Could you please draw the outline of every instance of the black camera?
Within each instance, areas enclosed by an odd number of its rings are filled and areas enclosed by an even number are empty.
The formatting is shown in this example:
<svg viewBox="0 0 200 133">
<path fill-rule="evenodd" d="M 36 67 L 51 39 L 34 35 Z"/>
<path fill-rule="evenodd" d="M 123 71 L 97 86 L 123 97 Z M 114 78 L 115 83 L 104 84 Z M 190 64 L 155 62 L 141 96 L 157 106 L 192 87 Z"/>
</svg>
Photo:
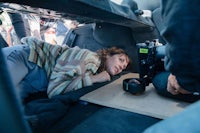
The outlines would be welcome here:
<svg viewBox="0 0 200 133">
<path fill-rule="evenodd" d="M 152 81 L 153 77 L 158 73 L 162 71 L 164 71 L 164 64 L 165 50 L 165 46 L 155 40 L 151 41 L 147 41 L 144 43 L 140 43 L 136 44 L 137 46 L 138 65 L 139 70 L 138 71 L 139 75 L 139 79 L 137 78 L 129 79 L 125 79 L 123 82 L 123 88 L 124 90 L 133 94 L 143 93 L 145 91 L 145 87 L 149 85 Z"/>
</svg>

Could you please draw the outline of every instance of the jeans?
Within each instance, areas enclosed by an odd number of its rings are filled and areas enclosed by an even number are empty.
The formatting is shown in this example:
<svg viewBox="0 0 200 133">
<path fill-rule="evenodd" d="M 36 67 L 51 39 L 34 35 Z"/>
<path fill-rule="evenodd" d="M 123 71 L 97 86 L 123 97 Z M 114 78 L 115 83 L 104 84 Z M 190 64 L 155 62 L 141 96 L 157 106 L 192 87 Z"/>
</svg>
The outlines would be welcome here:
<svg viewBox="0 0 200 133">
<path fill-rule="evenodd" d="M 168 77 L 170 73 L 171 72 L 165 72 L 167 71 L 159 73 L 153 78 L 152 82 L 158 94 L 162 95 L 163 96 L 171 98 L 176 99 L 187 102 L 194 102 L 200 99 L 200 96 L 199 95 L 187 94 L 183 94 L 173 95 L 167 91 L 167 87 Z"/>
<path fill-rule="evenodd" d="M 7 65 L 12 80 L 15 88 L 20 95 L 22 99 L 22 101 L 30 95 L 28 94 L 32 94 L 37 92 L 46 91 L 48 83 L 47 76 L 45 70 L 42 68 L 41 68 L 34 63 L 29 61 L 28 60 L 30 50 L 28 46 L 24 45 L 16 45 L 16 46 L 4 48 L 2 49 Z"/>
</svg>

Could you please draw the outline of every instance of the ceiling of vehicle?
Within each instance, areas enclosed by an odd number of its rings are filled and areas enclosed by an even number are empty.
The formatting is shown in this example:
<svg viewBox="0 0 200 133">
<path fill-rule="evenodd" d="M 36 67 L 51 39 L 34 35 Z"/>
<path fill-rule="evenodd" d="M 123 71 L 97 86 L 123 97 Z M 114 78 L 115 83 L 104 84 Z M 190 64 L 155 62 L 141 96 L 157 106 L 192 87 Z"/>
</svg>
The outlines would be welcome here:
<svg viewBox="0 0 200 133">
<path fill-rule="evenodd" d="M 0 3 L 1 9 L 4 10 L 14 12 L 18 12 L 31 13 L 36 14 L 40 16 L 54 18 L 65 18 L 77 20 L 82 23 L 104 22 L 106 22 L 124 26 L 129 27 L 136 30 L 142 28 L 144 31 L 144 29 L 151 30 L 154 26 L 149 19 L 144 18 L 137 14 L 136 13 L 137 9 L 138 11 L 137 4 L 133 1 L 131 0 L 126 2 L 125 4 L 120 5 L 119 3 L 113 2 L 109 0 L 104 0 L 98 1 L 98 5 L 96 1 L 97 0 L 77 0 L 73 1 L 69 0 L 57 0 L 55 6 L 55 1 L 53 0 L 47 0 L 43 1 L 35 0 L 24 1 L 12 0 L 1 0 L 2 3 Z"/>
</svg>

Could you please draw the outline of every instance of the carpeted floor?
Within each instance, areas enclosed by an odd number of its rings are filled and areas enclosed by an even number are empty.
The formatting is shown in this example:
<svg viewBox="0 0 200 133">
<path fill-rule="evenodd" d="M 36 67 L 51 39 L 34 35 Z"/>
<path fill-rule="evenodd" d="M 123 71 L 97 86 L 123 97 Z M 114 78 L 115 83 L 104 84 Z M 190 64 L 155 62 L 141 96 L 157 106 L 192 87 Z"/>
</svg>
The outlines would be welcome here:
<svg viewBox="0 0 200 133">
<path fill-rule="evenodd" d="M 69 133 L 67 132 L 74 133 L 94 133 L 92 132 L 99 133 L 140 133 L 146 129 L 148 127 L 160 121 L 160 119 L 158 119 L 134 113 L 121 110 L 110 108 L 97 105 L 88 103 L 89 104 L 83 104 L 82 102 L 74 105 L 63 119 L 58 122 L 58 123 L 47 130 L 48 133 Z"/>
</svg>

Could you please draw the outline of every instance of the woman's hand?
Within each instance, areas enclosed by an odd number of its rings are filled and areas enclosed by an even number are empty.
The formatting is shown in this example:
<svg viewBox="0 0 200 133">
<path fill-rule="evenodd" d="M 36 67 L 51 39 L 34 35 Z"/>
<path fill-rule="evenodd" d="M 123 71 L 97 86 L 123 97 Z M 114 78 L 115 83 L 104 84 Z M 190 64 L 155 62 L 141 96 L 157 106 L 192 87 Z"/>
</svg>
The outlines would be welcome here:
<svg viewBox="0 0 200 133">
<path fill-rule="evenodd" d="M 170 74 L 168 78 L 168 82 L 167 87 L 168 92 L 169 92 L 174 95 L 181 94 L 190 94 L 192 93 L 182 88 L 178 83 L 175 76 L 171 74 Z"/>
<path fill-rule="evenodd" d="M 110 81 L 111 79 L 111 78 L 107 71 L 104 71 L 100 73 L 95 75 L 91 75 L 91 79 L 93 83 L 98 83 L 96 82 L 102 83 L 100 82 Z"/>
</svg>

